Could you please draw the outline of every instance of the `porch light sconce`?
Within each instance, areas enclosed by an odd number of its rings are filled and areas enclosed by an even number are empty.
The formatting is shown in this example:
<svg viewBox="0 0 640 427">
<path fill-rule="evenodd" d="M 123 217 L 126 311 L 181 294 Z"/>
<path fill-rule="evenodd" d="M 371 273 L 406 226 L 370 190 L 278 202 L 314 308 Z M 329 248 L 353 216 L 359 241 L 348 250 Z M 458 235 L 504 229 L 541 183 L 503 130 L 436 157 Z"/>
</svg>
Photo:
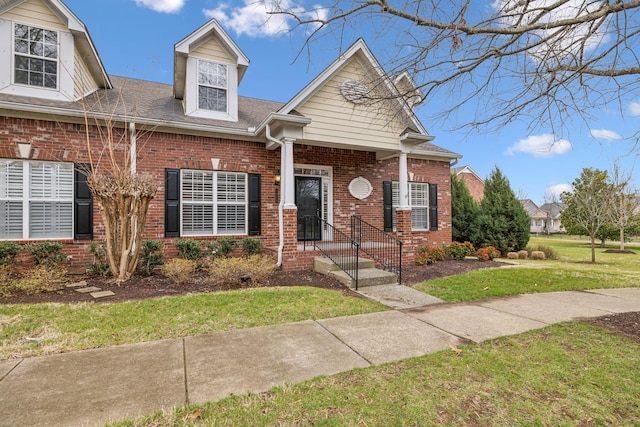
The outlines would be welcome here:
<svg viewBox="0 0 640 427">
<path fill-rule="evenodd" d="M 31 157 L 32 145 L 30 144 L 18 143 L 18 149 L 20 158 L 24 159 L 28 159 Z"/>
<path fill-rule="evenodd" d="M 281 175 L 279 173 L 274 176 L 275 196 L 275 202 L 277 203 L 279 200 L 279 187 L 281 179 Z"/>
</svg>

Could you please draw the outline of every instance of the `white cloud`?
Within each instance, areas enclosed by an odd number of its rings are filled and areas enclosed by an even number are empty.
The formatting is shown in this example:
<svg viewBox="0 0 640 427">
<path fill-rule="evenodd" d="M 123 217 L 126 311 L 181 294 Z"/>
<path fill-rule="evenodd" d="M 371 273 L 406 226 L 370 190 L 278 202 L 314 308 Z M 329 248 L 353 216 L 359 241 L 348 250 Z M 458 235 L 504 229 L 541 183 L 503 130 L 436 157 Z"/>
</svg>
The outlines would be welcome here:
<svg viewBox="0 0 640 427">
<path fill-rule="evenodd" d="M 306 11 L 301 7 L 295 5 L 288 0 L 245 0 L 244 6 L 232 8 L 229 4 L 221 3 L 215 9 L 202 9 L 206 17 L 215 19 L 226 28 L 231 29 L 238 35 L 245 34 L 252 37 L 273 36 L 289 31 L 294 23 L 293 19 L 287 15 L 281 14 L 270 14 L 269 12 L 276 10 L 290 10 L 296 12 L 302 19 L 324 19 L 327 15 L 327 10 L 317 5 L 310 11 Z"/>
<path fill-rule="evenodd" d="M 558 196 L 564 192 L 572 192 L 572 186 L 569 184 L 558 184 L 551 186 L 546 189 L 546 192 L 552 195 Z"/>
<path fill-rule="evenodd" d="M 138 6 L 146 7 L 152 10 L 157 12 L 168 13 L 175 13 L 180 11 L 185 4 L 186 0 L 134 0 Z"/>
<path fill-rule="evenodd" d="M 591 128 L 590 133 L 593 138 L 600 139 L 609 140 L 607 141 L 619 140 L 623 138 L 617 133 L 617 132 L 609 130 L 603 129 L 598 130 L 596 129 L 592 129 Z"/>
<path fill-rule="evenodd" d="M 553 134 L 532 135 L 527 138 L 519 140 L 512 146 L 507 149 L 506 154 L 513 155 L 518 152 L 529 153 L 536 157 L 550 157 L 550 156 L 563 154 L 571 150 L 572 146 L 570 142 L 563 139 L 557 140 Z"/>
<path fill-rule="evenodd" d="M 629 109 L 630 113 L 634 116 L 640 116 L 640 103 L 638 102 L 632 102 L 629 107 Z"/>
</svg>

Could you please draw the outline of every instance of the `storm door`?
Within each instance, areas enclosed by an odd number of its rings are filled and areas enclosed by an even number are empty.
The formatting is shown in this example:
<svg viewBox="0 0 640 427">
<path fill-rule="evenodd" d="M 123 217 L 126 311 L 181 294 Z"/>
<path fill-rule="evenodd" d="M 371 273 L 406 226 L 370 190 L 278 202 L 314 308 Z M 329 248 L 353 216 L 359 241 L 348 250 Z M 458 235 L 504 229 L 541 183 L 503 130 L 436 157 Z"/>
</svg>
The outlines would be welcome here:
<svg viewBox="0 0 640 427">
<path fill-rule="evenodd" d="M 298 210 L 297 225 L 297 236 L 299 241 L 321 240 L 321 226 L 320 219 L 322 216 L 321 178 L 305 176 L 295 176 L 295 202 Z"/>
</svg>

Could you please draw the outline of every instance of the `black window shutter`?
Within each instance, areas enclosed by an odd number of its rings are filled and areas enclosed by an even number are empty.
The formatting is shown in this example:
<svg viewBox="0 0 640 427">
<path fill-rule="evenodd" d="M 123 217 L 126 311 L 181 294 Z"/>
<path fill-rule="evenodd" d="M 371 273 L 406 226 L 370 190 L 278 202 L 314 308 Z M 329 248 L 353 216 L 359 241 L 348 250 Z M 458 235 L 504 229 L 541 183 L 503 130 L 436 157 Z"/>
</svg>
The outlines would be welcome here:
<svg viewBox="0 0 640 427">
<path fill-rule="evenodd" d="M 180 169 L 171 169 L 167 168 L 165 171 L 165 237 L 180 237 Z"/>
<path fill-rule="evenodd" d="M 437 188 L 437 184 L 429 184 L 429 223 L 431 231 L 438 231 L 438 208 L 437 199 L 438 195 Z"/>
<path fill-rule="evenodd" d="M 383 181 L 383 191 L 384 219 L 384 231 L 389 232 L 393 232 L 393 214 L 392 181 Z"/>
<path fill-rule="evenodd" d="M 91 240 L 93 237 L 93 201 L 92 194 L 87 183 L 87 175 L 91 169 L 90 164 L 76 163 L 74 167 L 74 240 Z"/>
<path fill-rule="evenodd" d="M 257 174 L 248 174 L 248 234 L 251 235 L 261 235 L 261 175 Z"/>
</svg>

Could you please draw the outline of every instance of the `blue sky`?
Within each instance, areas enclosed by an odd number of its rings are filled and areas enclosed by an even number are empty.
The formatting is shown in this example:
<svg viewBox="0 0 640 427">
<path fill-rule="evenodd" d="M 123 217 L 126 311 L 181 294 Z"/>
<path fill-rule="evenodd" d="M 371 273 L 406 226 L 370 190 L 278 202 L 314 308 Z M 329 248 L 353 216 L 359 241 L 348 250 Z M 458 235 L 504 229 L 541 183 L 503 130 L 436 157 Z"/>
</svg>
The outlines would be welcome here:
<svg viewBox="0 0 640 427">
<path fill-rule="evenodd" d="M 341 41 L 338 34 L 331 33 L 312 44 L 309 51 L 296 58 L 303 45 L 305 34 L 300 31 L 289 34 L 285 32 L 293 23 L 282 18 L 273 18 L 266 24 L 265 8 L 253 0 L 220 2 L 212 0 L 62 0 L 85 23 L 109 74 L 172 84 L 173 46 L 212 17 L 216 18 L 252 62 L 239 88 L 240 95 L 283 102 L 289 100 L 337 57 L 341 48 L 346 48 L 359 37 L 363 38 L 384 66 L 384 57 L 393 54 L 393 46 L 372 35 L 379 30 L 364 25 L 345 34 Z M 473 133 L 451 130 L 448 123 L 437 123 L 430 120 L 430 114 L 439 107 L 438 102 L 418 107 L 418 116 L 430 133 L 436 136 L 435 144 L 463 155 L 458 165 L 468 165 L 485 179 L 497 165 L 509 181 L 517 197 L 527 197 L 539 204 L 545 203 L 545 192 L 565 189 L 578 176 L 585 166 L 610 170 L 616 159 L 628 173 L 634 169 L 640 148 L 633 150 L 632 142 L 626 139 L 637 132 L 640 121 L 640 93 L 635 102 L 596 111 L 592 120 L 588 123 L 577 120 L 550 149 L 549 145 L 554 139 L 552 129 L 538 129 L 532 132 L 522 123 L 515 123 L 497 132 L 485 130 Z M 465 122 L 465 112 L 461 111 L 456 120 Z"/>
</svg>

